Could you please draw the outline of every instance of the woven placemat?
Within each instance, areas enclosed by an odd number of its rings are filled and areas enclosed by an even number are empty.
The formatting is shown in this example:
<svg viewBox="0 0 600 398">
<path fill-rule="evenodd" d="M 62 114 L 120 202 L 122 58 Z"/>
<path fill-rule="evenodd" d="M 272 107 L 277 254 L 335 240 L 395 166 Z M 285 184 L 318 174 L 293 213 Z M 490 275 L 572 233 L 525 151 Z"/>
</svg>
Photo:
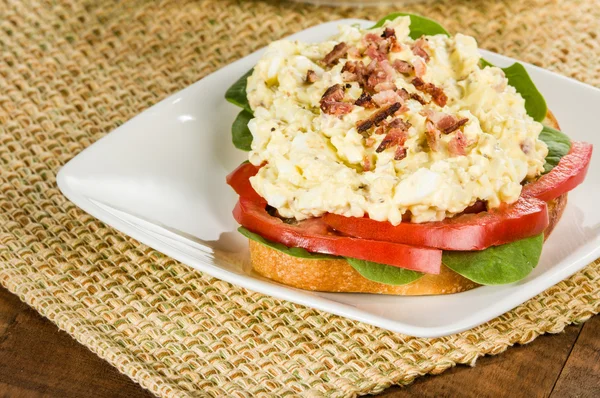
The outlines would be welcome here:
<svg viewBox="0 0 600 398">
<path fill-rule="evenodd" d="M 512 344 L 529 342 L 542 333 L 557 333 L 570 323 L 585 320 L 600 310 L 600 263 L 595 263 L 512 311 L 476 329 L 445 338 L 431 339 L 412 338 L 248 291 L 210 277 L 177 262 L 100 223 L 64 198 L 56 187 L 55 176 L 61 166 L 86 147 L 149 106 L 215 70 L 283 36 L 321 22 L 346 17 L 380 17 L 389 10 L 320 9 L 302 4 L 241 1 L 74 1 L 0 0 L 0 282 L 20 298 L 145 388 L 160 396 L 214 395 L 221 396 L 274 395 L 350 396 L 381 391 L 392 384 L 407 384 L 420 375 L 438 373 L 458 363 L 472 364 L 480 355 L 500 353 Z M 482 47 L 527 61 L 600 87 L 599 1 L 455 1 L 408 5 L 405 10 L 424 14 L 442 22 L 451 32 L 462 31 L 477 37 Z"/>
</svg>

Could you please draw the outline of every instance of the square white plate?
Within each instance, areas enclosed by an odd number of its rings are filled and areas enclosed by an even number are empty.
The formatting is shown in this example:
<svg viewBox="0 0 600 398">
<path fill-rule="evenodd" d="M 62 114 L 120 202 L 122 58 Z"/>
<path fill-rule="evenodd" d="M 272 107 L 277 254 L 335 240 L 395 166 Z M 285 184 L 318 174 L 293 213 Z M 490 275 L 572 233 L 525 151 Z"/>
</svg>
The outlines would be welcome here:
<svg viewBox="0 0 600 398">
<path fill-rule="evenodd" d="M 463 293 L 446 296 L 410 297 L 310 292 L 291 288 L 272 282 L 253 273 L 248 265 L 246 240 L 236 231 L 237 225 L 230 213 L 238 197 L 225 183 L 225 176 L 245 159 L 246 154 L 234 148 L 230 138 L 230 127 L 239 109 L 224 101 L 224 93 L 228 87 L 255 64 L 261 55 L 261 50 L 227 66 L 153 106 L 83 151 L 60 170 L 57 178 L 60 189 L 73 202 L 105 223 L 178 260 L 212 276 L 255 291 L 414 336 L 435 337 L 456 333 L 479 325 L 515 307 L 584 267 L 600 255 L 599 155 L 593 159 L 585 183 L 570 194 L 568 205 L 563 218 L 546 244 L 539 265 L 527 278 L 515 284 L 493 287 L 482 287 Z M 600 132 L 596 129 L 600 96 L 600 90 L 531 65 L 524 64 L 566 132 L 575 140 L 584 140 L 600 147 Z M 368 27 L 372 22 L 348 19 L 319 25 L 295 34 L 291 38 L 318 42 L 334 34 L 339 24 L 359 23 Z M 483 51 L 485 58 L 500 66 L 512 65 L 513 59 Z"/>
</svg>

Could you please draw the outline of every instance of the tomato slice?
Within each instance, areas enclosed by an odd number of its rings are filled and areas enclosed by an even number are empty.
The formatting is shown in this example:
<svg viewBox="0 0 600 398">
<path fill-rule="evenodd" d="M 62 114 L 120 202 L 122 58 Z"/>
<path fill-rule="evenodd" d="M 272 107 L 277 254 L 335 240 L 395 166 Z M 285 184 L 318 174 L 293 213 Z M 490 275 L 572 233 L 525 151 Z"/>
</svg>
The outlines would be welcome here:
<svg viewBox="0 0 600 398">
<path fill-rule="evenodd" d="M 531 196 L 547 202 L 554 199 L 571 190 L 583 182 L 585 178 L 589 165 L 593 150 L 593 145 L 585 142 L 572 142 L 571 148 L 568 154 L 561 158 L 557 166 L 548 173 L 537 180 L 524 186 L 522 192 L 522 196 Z"/>
<path fill-rule="evenodd" d="M 325 222 L 334 229 L 346 234 L 361 238 L 387 241 L 419 246 L 423 246 L 447 250 L 457 250 L 464 251 L 479 250 L 536 235 L 544 231 L 549 222 L 546 202 L 532 198 L 525 198 L 521 197 L 517 202 L 501 208 L 474 214 L 464 214 L 438 222 L 418 223 L 403 222 L 395 227 L 391 223 L 377 221 L 367 218 L 351 218 L 333 214 L 326 214 L 323 218 Z"/>
<path fill-rule="evenodd" d="M 315 218 L 293 224 L 286 224 L 281 219 L 269 215 L 265 208 L 265 203 L 241 197 L 233 212 L 234 217 L 241 225 L 271 241 L 282 243 L 287 246 L 304 248 L 309 251 L 349 257 L 386 264 L 402 268 L 433 274 L 440 274 L 442 250 L 418 247 L 407 245 L 335 235 L 324 222 L 322 218 Z"/>
<path fill-rule="evenodd" d="M 257 174 L 260 167 L 255 166 L 250 163 L 246 162 L 237 167 L 237 168 L 226 177 L 227 184 L 231 186 L 238 195 L 253 200 L 261 202 L 266 202 L 253 188 L 250 183 L 249 178 Z"/>
</svg>

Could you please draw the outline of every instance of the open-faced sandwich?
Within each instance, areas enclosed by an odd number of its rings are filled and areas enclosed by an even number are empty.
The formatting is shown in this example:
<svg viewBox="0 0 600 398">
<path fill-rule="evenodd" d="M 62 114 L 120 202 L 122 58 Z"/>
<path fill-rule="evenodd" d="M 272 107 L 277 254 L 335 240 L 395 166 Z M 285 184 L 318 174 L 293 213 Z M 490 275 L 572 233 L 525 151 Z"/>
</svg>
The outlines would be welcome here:
<svg viewBox="0 0 600 398">
<path fill-rule="evenodd" d="M 460 34 L 451 36 L 440 25 L 423 17 L 399 13 L 388 16 L 369 29 L 343 24 L 337 36 L 317 44 L 283 40 L 272 43 L 256 65 L 227 91 L 226 99 L 243 108 L 233 124 L 233 144 L 249 153 L 249 159 L 229 175 L 227 181 L 241 197 L 232 214 L 241 225 L 240 232 L 249 238 L 252 267 L 260 274 L 280 283 L 304 289 L 335 292 L 362 292 L 408 295 L 455 293 L 483 285 L 508 284 L 525 278 L 538 263 L 544 241 L 564 212 L 568 192 L 584 180 L 592 152 L 591 144 L 572 141 L 563 133 L 521 63 L 500 69 L 481 58 L 475 38 Z"/>
</svg>

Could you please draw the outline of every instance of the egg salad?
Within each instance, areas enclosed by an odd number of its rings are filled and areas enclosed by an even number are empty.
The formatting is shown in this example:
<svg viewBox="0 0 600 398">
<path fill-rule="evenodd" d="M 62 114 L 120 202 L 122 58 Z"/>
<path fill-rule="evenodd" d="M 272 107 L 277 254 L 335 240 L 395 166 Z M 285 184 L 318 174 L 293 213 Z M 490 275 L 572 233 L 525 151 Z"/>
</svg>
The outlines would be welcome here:
<svg viewBox="0 0 600 398">
<path fill-rule="evenodd" d="M 517 201 L 520 195 L 523 181 L 541 175 L 548 150 L 547 145 L 538 138 L 543 126 L 527 115 L 524 100 L 509 83 L 502 70 L 491 66 L 481 67 L 477 44 L 474 38 L 460 34 L 450 37 L 444 35 L 426 36 L 414 40 L 409 37 L 410 17 L 398 17 L 375 29 L 364 30 L 355 26 L 341 25 L 338 35 L 325 42 L 315 44 L 284 40 L 272 43 L 257 64 L 247 82 L 247 98 L 254 115 L 248 126 L 253 138 L 249 161 L 262 168 L 250 181 L 254 190 L 276 209 L 281 217 L 301 220 L 330 213 L 353 217 L 365 217 L 397 225 L 406 219 L 416 223 L 441 220 L 459 213 L 480 200 L 490 208 Z"/>
</svg>

